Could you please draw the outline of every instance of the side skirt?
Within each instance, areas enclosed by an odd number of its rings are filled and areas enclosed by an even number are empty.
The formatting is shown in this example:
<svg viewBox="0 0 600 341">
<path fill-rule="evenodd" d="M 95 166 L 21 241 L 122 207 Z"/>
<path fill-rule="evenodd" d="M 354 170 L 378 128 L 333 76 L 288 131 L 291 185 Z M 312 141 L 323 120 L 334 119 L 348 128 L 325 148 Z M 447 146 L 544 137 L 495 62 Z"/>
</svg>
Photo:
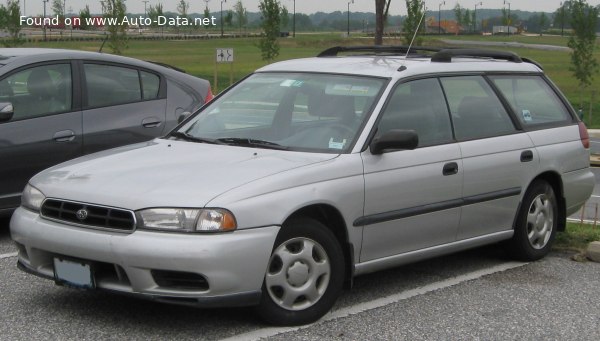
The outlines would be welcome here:
<svg viewBox="0 0 600 341">
<path fill-rule="evenodd" d="M 440 245 L 424 249 L 412 251 L 397 255 L 382 258 L 356 264 L 355 267 L 354 275 L 357 276 L 397 266 L 415 262 L 443 255 L 498 242 L 509 239 L 513 236 L 514 230 L 510 230 L 504 231 L 459 241 L 447 244 Z"/>
</svg>

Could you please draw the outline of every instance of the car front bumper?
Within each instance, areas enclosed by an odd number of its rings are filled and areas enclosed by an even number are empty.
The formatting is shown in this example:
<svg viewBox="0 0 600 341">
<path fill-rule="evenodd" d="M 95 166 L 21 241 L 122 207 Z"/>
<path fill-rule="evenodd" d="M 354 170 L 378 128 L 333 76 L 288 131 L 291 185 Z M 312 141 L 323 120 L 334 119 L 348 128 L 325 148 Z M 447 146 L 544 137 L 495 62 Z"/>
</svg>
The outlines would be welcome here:
<svg viewBox="0 0 600 341">
<path fill-rule="evenodd" d="M 145 231 L 137 231 L 127 234 L 96 230 L 63 224 L 43 219 L 38 214 L 19 207 L 13 215 L 10 225 L 11 236 L 19 248 L 18 266 L 23 270 L 47 278 L 54 279 L 54 258 L 69 259 L 91 265 L 95 287 L 167 302 L 211 307 L 218 306 L 240 306 L 257 304 L 260 297 L 261 288 L 267 264 L 280 226 L 273 226 L 238 230 L 230 233 L 198 234 L 168 233 Z M 191 274 L 196 278 L 205 278 L 203 286 L 183 285 Z M 167 274 L 168 280 L 157 280 L 157 273 Z"/>
</svg>

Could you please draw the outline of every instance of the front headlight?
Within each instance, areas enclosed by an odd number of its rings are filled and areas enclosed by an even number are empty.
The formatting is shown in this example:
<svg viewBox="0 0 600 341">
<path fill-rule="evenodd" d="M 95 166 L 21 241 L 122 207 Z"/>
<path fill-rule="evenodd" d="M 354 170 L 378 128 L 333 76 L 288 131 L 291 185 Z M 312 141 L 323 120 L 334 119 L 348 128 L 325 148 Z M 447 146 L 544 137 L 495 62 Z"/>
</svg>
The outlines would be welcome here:
<svg viewBox="0 0 600 341">
<path fill-rule="evenodd" d="M 27 184 L 23 191 L 21 198 L 21 205 L 24 207 L 39 213 L 43 201 L 45 197 L 43 193 L 34 187 L 29 184 Z"/>
<path fill-rule="evenodd" d="M 237 224 L 235 218 L 232 213 L 224 209 L 198 209 L 176 208 L 153 208 L 139 211 L 138 214 L 141 223 L 140 228 L 168 231 L 181 232 L 216 232 L 231 231 L 237 229 Z"/>
</svg>

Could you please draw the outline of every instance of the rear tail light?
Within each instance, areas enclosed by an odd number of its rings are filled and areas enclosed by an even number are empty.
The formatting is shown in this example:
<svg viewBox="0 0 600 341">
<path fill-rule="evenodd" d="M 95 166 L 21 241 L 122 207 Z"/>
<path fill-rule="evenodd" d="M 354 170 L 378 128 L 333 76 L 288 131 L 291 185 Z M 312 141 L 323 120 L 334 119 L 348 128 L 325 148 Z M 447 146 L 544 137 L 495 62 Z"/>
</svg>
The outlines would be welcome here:
<svg viewBox="0 0 600 341">
<path fill-rule="evenodd" d="M 205 104 L 211 101 L 214 97 L 210 88 L 209 86 L 208 91 L 205 98 Z"/>
<path fill-rule="evenodd" d="M 580 138 L 584 148 L 589 149 L 590 143 L 589 135 L 586 127 L 584 123 L 580 121 L 581 122 L 578 122 Z"/>
</svg>

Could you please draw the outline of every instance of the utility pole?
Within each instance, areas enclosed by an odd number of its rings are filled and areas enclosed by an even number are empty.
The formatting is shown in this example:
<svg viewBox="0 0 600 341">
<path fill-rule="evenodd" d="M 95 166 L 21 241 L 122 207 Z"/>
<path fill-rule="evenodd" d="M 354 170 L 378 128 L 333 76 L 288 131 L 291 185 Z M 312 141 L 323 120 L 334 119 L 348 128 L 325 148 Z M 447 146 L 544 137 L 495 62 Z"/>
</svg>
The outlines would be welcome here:
<svg viewBox="0 0 600 341">
<path fill-rule="evenodd" d="M 46 28 L 46 3 L 50 0 L 42 0 L 44 4 L 44 17 L 42 22 L 43 26 L 43 35 L 44 41 L 47 41 Z"/>
<path fill-rule="evenodd" d="M 350 4 L 354 4 L 354 0 L 352 0 L 348 2 L 347 20 L 347 35 L 349 38 L 350 34 Z"/>
<path fill-rule="evenodd" d="M 147 17 L 147 2 L 148 4 L 149 0 L 143 0 L 142 2 L 144 3 L 145 17 Z"/>
<path fill-rule="evenodd" d="M 223 22 L 223 3 L 227 1 L 225 0 L 221 0 L 220 18 L 221 32 L 221 37 L 225 36 L 224 35 Z"/>
<path fill-rule="evenodd" d="M 507 33 L 510 37 L 510 6 L 511 4 L 505 0 L 504 0 L 504 4 L 507 5 L 508 5 L 508 10 L 507 27 Z"/>
<path fill-rule="evenodd" d="M 474 12 L 473 29 L 474 33 L 476 32 L 477 24 L 477 6 L 482 6 L 482 2 L 480 2 L 475 4 Z"/>
<path fill-rule="evenodd" d="M 438 9 L 438 35 L 441 35 L 441 6 L 446 4 L 444 0 L 443 2 L 439 4 Z"/>
<path fill-rule="evenodd" d="M 293 36 L 295 39 L 296 27 L 296 21 L 295 4 L 295 0 L 293 0 Z"/>
</svg>

